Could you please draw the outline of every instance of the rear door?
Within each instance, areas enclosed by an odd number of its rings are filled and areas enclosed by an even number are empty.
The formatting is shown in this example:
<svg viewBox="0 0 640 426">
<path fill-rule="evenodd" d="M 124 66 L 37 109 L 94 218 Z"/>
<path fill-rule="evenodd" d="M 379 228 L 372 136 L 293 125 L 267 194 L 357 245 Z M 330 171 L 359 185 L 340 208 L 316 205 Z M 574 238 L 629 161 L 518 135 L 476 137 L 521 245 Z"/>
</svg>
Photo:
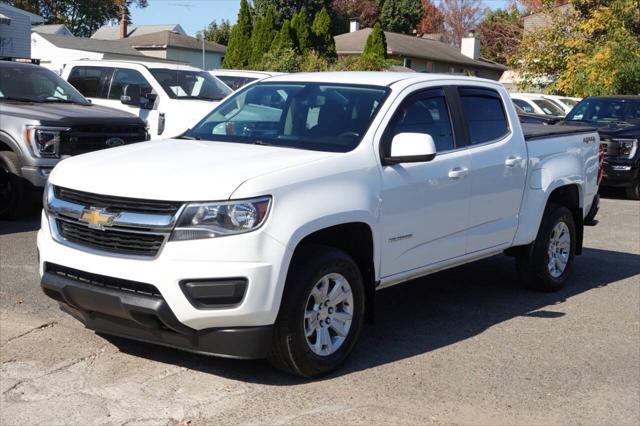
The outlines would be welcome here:
<svg viewBox="0 0 640 426">
<path fill-rule="evenodd" d="M 467 235 L 467 254 L 511 243 L 516 232 L 526 175 L 526 146 L 521 132 L 516 133 L 512 131 L 504 101 L 497 90 L 483 87 L 460 86 L 457 91 L 468 138 L 468 151 L 471 157 L 470 177 L 471 191 L 469 210 L 469 227 Z"/>
</svg>

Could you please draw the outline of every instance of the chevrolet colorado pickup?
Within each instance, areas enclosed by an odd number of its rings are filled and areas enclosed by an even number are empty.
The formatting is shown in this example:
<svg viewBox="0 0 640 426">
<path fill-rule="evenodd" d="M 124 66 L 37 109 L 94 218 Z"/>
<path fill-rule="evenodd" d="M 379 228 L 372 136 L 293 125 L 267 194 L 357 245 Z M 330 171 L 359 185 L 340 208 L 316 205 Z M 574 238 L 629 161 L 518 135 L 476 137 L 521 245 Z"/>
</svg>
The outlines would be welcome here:
<svg viewBox="0 0 640 426">
<path fill-rule="evenodd" d="M 37 192 L 41 192 L 51 170 L 62 158 L 120 145 L 148 140 L 144 122 L 133 115 L 110 108 L 93 105 L 70 85 L 48 69 L 32 64 L 4 61 L 0 61 L 0 219 L 9 219 L 21 217 L 25 208 L 30 205 L 31 199 L 38 200 Z"/>
<path fill-rule="evenodd" d="M 605 187 L 617 187 L 624 188 L 628 199 L 640 200 L 640 96 L 600 96 L 583 99 L 568 115 L 563 123 L 575 126 L 590 126 L 598 129 L 604 149 L 604 174 L 601 185 Z"/>
<path fill-rule="evenodd" d="M 433 74 L 361 73 L 317 73 L 276 76 L 246 86 L 233 94 L 181 138 L 133 145 L 65 160 L 50 175 L 38 243 L 42 291 L 92 330 L 203 353 L 238 358 L 269 358 L 275 366 L 303 377 L 314 377 L 336 369 L 352 351 L 366 318 L 371 320 L 376 290 L 437 271 L 505 252 L 515 257 L 524 284 L 546 292 L 561 288 L 571 273 L 575 255 L 581 253 L 584 219 L 595 207 L 599 161 L 598 133 L 588 128 L 521 125 L 504 86 L 490 80 Z"/>
</svg>

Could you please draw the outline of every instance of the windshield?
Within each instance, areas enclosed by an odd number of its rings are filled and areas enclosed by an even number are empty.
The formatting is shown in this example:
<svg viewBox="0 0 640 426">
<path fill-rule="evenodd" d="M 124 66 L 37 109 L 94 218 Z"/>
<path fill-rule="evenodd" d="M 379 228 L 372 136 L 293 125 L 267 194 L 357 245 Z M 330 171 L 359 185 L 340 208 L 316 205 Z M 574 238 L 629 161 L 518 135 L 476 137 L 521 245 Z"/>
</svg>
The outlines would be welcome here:
<svg viewBox="0 0 640 426">
<path fill-rule="evenodd" d="M 551 101 L 546 99 L 533 99 L 532 101 L 539 107 L 540 107 L 545 114 L 550 115 L 563 116 L 565 113 L 561 108 Z"/>
<path fill-rule="evenodd" d="M 217 77 L 234 91 L 239 89 L 247 84 L 257 80 L 257 78 L 249 77 L 232 76 L 226 75 L 218 75 Z"/>
<path fill-rule="evenodd" d="M 578 103 L 576 100 L 569 98 L 562 98 L 559 100 L 570 107 L 574 107 Z"/>
<path fill-rule="evenodd" d="M 53 72 L 45 68 L 33 66 L 12 65 L 4 65 L 0 67 L 0 100 L 9 100 L 25 102 L 50 103 L 58 102 L 61 103 L 75 103 L 88 105 L 89 103 L 79 92 L 68 83 L 62 79 Z"/>
<path fill-rule="evenodd" d="M 387 88 L 373 86 L 312 83 L 257 83 L 247 86 L 230 97 L 195 127 L 185 135 L 200 139 L 282 146 L 303 149 L 337 152 L 346 152 L 355 148 L 365 133 L 388 92 Z"/>
<path fill-rule="evenodd" d="M 622 121 L 636 121 L 640 120 L 640 97 L 636 98 L 626 98 L 622 99 L 608 98 L 587 98 L 578 103 L 567 116 L 567 120 L 597 122 Z"/>
<path fill-rule="evenodd" d="M 171 98 L 184 99 L 198 99 L 213 100 L 217 101 L 222 99 L 232 92 L 230 88 L 206 72 L 202 71 L 159 69 L 151 69 L 150 71 Z"/>
</svg>

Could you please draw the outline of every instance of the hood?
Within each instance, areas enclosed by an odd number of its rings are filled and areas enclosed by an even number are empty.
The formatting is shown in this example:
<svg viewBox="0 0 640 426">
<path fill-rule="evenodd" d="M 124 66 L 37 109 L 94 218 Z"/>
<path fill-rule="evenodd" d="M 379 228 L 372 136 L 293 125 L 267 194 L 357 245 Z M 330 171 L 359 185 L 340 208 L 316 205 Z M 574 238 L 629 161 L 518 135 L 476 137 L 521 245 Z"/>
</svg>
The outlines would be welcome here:
<svg viewBox="0 0 640 426">
<path fill-rule="evenodd" d="M 143 122 L 138 117 L 126 112 L 111 108 L 92 104 L 86 105 L 74 104 L 50 103 L 1 102 L 1 109 L 2 115 L 16 117 L 28 120 L 40 121 L 43 125 L 50 125 L 95 124 L 113 123 L 122 124 L 138 124 Z"/>
<path fill-rule="evenodd" d="M 192 128 L 214 109 L 221 101 L 213 101 L 190 99 L 184 99 L 182 100 L 178 100 L 177 105 L 178 108 L 181 113 L 188 111 L 188 118 L 186 118 L 186 123 L 188 128 Z"/>
<path fill-rule="evenodd" d="M 596 127 L 601 137 L 618 138 L 640 138 L 640 123 L 624 123 L 620 122 L 608 123 L 602 123 L 571 120 L 567 120 L 562 123 L 573 126 L 581 126 Z"/>
<path fill-rule="evenodd" d="M 228 199 L 242 183 L 252 178 L 271 172 L 316 161 L 338 155 L 334 153 L 234 143 L 169 139 L 141 143 L 115 148 L 69 158 L 62 161 L 52 171 L 49 180 L 55 185 L 93 193 L 126 197 L 172 201 L 204 201 Z"/>
</svg>

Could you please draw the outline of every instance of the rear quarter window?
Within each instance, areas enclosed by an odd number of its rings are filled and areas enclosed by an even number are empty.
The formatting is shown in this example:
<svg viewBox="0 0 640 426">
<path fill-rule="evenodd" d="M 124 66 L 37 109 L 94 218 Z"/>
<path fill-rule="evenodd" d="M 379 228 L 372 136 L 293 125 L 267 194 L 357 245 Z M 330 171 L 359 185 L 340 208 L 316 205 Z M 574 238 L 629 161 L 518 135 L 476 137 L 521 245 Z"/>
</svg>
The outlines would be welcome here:
<svg viewBox="0 0 640 426">
<path fill-rule="evenodd" d="M 486 143 L 500 139 L 509 133 L 509 127 L 504 106 L 501 98 L 497 91 L 481 88 L 459 88 L 459 94 L 471 145 Z"/>
<path fill-rule="evenodd" d="M 101 67 L 79 66 L 73 68 L 67 80 L 71 84 L 83 95 L 86 97 L 95 98 L 106 98 L 106 94 L 110 77 L 113 69 Z"/>
</svg>

